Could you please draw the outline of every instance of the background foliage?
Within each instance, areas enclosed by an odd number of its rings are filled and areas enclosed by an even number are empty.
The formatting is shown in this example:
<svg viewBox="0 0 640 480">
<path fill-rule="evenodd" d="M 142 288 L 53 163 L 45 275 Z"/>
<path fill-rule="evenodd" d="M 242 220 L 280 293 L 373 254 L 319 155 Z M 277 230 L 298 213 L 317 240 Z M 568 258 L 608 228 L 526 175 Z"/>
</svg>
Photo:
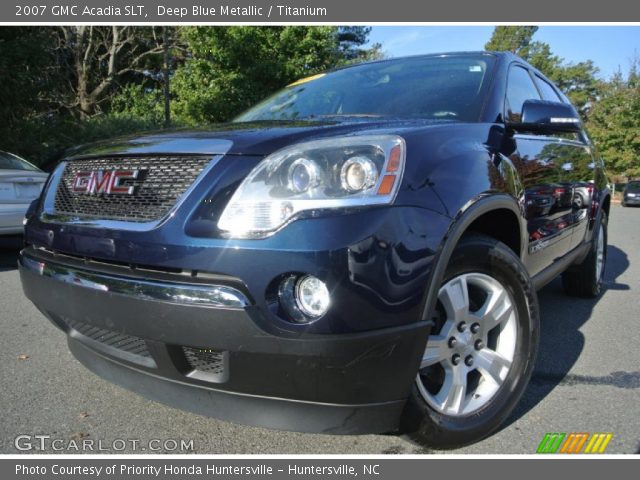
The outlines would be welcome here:
<svg viewBox="0 0 640 480">
<path fill-rule="evenodd" d="M 47 165 L 59 158 L 67 147 L 118 135 L 162 128 L 199 125 L 228 120 L 258 100 L 299 78 L 345 64 L 382 57 L 379 44 L 365 47 L 370 27 L 318 27 L 296 26 L 262 27 L 189 27 L 61 26 L 57 27 L 0 27 L 0 149 L 16 153 L 39 165 Z"/>
<path fill-rule="evenodd" d="M 598 70 L 592 61 L 569 63 L 552 53 L 551 47 L 547 44 L 533 39 L 538 27 L 534 26 L 497 26 L 485 48 L 489 50 L 511 51 L 528 61 L 556 83 L 579 109 L 591 137 L 606 163 L 608 172 L 616 182 L 640 176 L 640 81 L 638 69 L 638 59 L 633 59 L 626 75 L 619 71 L 610 81 L 600 80 L 596 77 Z"/>
<path fill-rule="evenodd" d="M 0 27 L 0 150 L 12 151 L 42 166 L 59 158 L 67 147 L 118 135 L 169 127 L 198 126 L 229 120 L 254 103 L 296 79 L 338 66 L 382 57 L 380 45 L 367 45 L 370 27 L 291 26 L 257 27 L 200 27 L 62 26 L 58 27 Z M 592 137 L 607 162 L 609 173 L 622 177 L 640 176 L 640 83 L 637 62 L 607 81 L 597 78 L 598 70 L 592 61 L 570 63 L 552 53 L 551 46 L 534 39 L 538 26 L 498 26 L 486 46 L 488 50 L 511 51 L 526 59 L 555 82 L 578 107 Z"/>
</svg>

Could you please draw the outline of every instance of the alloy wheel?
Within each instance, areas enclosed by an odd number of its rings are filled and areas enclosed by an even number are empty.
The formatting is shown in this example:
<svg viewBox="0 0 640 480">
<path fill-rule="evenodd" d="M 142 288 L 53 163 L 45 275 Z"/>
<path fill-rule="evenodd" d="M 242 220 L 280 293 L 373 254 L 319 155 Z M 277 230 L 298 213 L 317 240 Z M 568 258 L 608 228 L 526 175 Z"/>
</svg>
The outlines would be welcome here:
<svg viewBox="0 0 640 480">
<path fill-rule="evenodd" d="M 446 282 L 439 290 L 435 333 L 429 336 L 416 380 L 418 390 L 426 402 L 438 412 L 452 416 L 467 415 L 480 409 L 494 397 L 505 380 L 513 362 L 517 344 L 517 313 L 514 300 L 508 290 L 497 280 L 486 274 L 473 272 L 460 275 Z"/>
</svg>

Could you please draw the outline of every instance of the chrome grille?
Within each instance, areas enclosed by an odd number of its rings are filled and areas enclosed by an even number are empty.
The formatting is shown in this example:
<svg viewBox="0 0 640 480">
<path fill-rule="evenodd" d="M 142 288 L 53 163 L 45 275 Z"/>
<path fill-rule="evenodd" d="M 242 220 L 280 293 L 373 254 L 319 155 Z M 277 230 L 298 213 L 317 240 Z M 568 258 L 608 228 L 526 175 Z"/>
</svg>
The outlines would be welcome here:
<svg viewBox="0 0 640 480">
<path fill-rule="evenodd" d="M 169 213 L 178 200 L 194 182 L 210 161 L 212 157 L 194 156 L 156 156 L 152 157 L 115 157 L 72 161 L 67 164 L 63 173 L 56 193 L 54 206 L 56 215 L 67 215 L 77 218 L 94 218 L 134 222 L 150 222 L 159 220 Z M 73 192 L 73 183 L 78 173 L 100 170 L 137 170 L 141 172 L 138 178 L 123 180 L 122 185 L 134 187 L 132 195 L 85 194 Z"/>
</svg>

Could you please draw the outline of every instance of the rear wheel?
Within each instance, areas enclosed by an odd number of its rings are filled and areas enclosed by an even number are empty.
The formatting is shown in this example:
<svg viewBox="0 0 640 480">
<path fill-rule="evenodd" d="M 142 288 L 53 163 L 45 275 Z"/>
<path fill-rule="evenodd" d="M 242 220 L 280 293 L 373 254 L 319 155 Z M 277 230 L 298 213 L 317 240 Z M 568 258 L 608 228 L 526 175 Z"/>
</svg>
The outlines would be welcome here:
<svg viewBox="0 0 640 480">
<path fill-rule="evenodd" d="M 600 217 L 600 222 L 596 228 L 589 253 L 580 265 L 574 266 L 569 270 L 563 273 L 562 278 L 564 290 L 568 295 L 582 297 L 592 298 L 598 296 L 602 289 L 602 283 L 606 264 L 607 244 L 607 216 L 603 210 Z"/>
<path fill-rule="evenodd" d="M 474 234 L 462 239 L 452 256 L 439 292 L 434 321 L 435 325 L 428 339 L 405 416 L 405 429 L 413 431 L 413 435 L 422 443 L 441 448 L 453 448 L 478 441 L 497 429 L 510 413 L 522 395 L 532 373 L 538 342 L 538 318 L 537 299 L 529 278 L 518 257 L 505 245 L 489 237 Z"/>
</svg>

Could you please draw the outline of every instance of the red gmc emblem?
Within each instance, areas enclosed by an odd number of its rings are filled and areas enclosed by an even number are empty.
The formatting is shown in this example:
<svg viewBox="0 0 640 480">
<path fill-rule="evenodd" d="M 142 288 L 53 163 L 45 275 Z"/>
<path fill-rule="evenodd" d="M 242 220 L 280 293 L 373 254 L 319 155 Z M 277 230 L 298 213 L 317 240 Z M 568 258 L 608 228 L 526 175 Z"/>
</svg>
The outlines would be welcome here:
<svg viewBox="0 0 640 480">
<path fill-rule="evenodd" d="M 72 188 L 74 193 L 83 194 L 102 194 L 133 195 L 135 187 L 133 186 L 122 185 L 122 180 L 133 180 L 138 178 L 140 170 L 97 170 L 86 172 L 78 172 L 75 177 Z"/>
</svg>

